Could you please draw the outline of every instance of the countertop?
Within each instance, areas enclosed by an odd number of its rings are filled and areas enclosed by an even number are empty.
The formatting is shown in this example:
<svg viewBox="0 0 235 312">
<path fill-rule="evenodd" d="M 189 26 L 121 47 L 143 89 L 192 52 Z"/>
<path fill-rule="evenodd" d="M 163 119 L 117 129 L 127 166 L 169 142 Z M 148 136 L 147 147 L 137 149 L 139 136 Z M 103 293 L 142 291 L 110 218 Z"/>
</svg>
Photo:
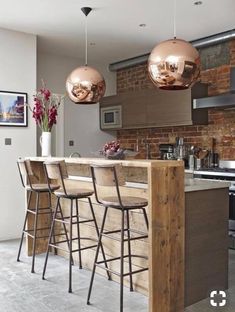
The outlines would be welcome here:
<svg viewBox="0 0 235 312">
<path fill-rule="evenodd" d="M 209 181 L 204 179 L 186 178 L 185 181 L 185 192 L 199 191 L 212 189 L 229 188 L 230 184 L 229 182 L 219 181 Z"/>
<path fill-rule="evenodd" d="M 185 192 L 201 191 L 206 190 L 214 189 L 227 188 L 230 186 L 230 182 L 216 181 L 209 181 L 202 179 L 185 178 Z M 136 188 L 140 188 L 147 189 L 148 185 L 144 183 L 125 182 L 127 187 Z M 87 177 L 73 176 L 69 176 L 69 179 L 76 180 L 80 181 L 91 182 L 91 178 Z"/>
</svg>

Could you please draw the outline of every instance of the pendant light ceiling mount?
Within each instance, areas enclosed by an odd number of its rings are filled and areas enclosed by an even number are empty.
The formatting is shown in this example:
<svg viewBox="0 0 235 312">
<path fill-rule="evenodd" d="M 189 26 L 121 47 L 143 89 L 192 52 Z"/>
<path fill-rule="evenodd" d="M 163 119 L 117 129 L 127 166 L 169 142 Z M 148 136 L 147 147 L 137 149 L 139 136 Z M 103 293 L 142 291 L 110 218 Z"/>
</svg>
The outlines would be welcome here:
<svg viewBox="0 0 235 312">
<path fill-rule="evenodd" d="M 90 15 L 89 14 L 92 10 L 92 8 L 88 7 L 82 7 L 81 10 L 84 14 L 86 16 Z"/>
<path fill-rule="evenodd" d="M 94 68 L 88 66 L 88 52 L 87 45 L 88 47 L 87 32 L 87 20 L 86 18 L 85 37 L 85 66 L 81 66 L 72 71 L 68 77 L 66 81 L 66 88 L 68 95 L 72 102 L 76 104 L 94 104 L 98 102 L 104 95 L 106 87 L 105 85 L 105 81 L 102 75 Z M 82 7 L 81 10 L 87 18 L 87 17 L 92 10 L 92 8 L 88 7 Z"/>
<path fill-rule="evenodd" d="M 162 42 L 155 47 L 152 51 L 149 57 L 148 62 L 148 70 L 150 77 L 152 81 L 158 88 L 166 90 L 181 90 L 186 89 L 192 86 L 196 81 L 200 73 L 200 59 L 198 51 L 188 42 L 184 40 L 180 39 L 176 39 L 176 0 L 174 0 L 174 17 L 173 21 L 174 27 L 174 39 L 167 40 Z"/>
</svg>

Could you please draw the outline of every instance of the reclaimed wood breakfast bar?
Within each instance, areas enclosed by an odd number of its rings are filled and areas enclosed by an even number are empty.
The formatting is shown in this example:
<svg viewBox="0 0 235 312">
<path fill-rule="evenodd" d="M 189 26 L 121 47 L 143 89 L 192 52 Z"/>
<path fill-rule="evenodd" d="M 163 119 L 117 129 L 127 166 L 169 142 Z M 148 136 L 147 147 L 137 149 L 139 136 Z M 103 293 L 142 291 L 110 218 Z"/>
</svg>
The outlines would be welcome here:
<svg viewBox="0 0 235 312">
<path fill-rule="evenodd" d="M 32 163 L 33 170 L 36 174 L 35 182 L 45 182 L 45 176 L 42 163 L 46 160 L 56 161 L 65 160 L 70 178 L 66 180 L 66 184 L 71 186 L 92 189 L 92 184 L 89 165 L 95 163 L 121 163 L 127 183 L 120 188 L 123 195 L 138 196 L 148 199 L 147 211 L 149 222 L 149 237 L 140 241 L 133 241 L 132 248 L 136 254 L 142 254 L 148 257 L 147 261 L 149 270 L 133 276 L 133 283 L 136 290 L 149 296 L 149 312 L 183 312 L 185 307 L 208 296 L 209 290 L 218 289 L 227 289 L 228 283 L 227 269 L 228 271 L 227 234 L 226 221 L 228 217 L 226 206 L 228 202 L 226 184 L 196 182 L 188 178 L 185 185 L 183 161 L 133 160 L 111 160 L 88 158 L 57 158 L 29 157 Z M 103 243 L 106 253 L 111 256 L 116 256 L 119 251 L 118 242 L 114 242 L 104 238 Z M 130 221 L 134 228 L 146 230 L 140 212 L 132 211 Z M 91 270 L 95 252 L 94 248 L 83 251 L 83 266 Z M 107 226 L 111 229 L 118 227 L 120 215 L 118 211 L 111 211 L 107 218 Z M 92 202 L 99 227 L 104 210 L 92 196 Z M 84 225 L 82 231 L 92 239 L 96 239 L 95 230 L 92 226 Z M 47 239 L 40 239 L 37 244 L 37 253 L 45 253 L 47 246 Z M 146 266 L 146 259 L 133 258 L 133 266 L 137 269 Z M 80 214 L 86 216 L 88 212 L 86 200 L 80 199 L 79 204 Z M 51 221 L 47 216 L 40 216 L 39 226 L 49 225 Z M 32 251 L 32 242 L 30 236 L 27 240 L 27 250 L 29 256 Z M 62 201 L 62 208 L 65 214 L 69 209 L 67 201 Z M 102 191 L 104 195 L 111 192 L 103 187 Z M 46 195 L 42 200 L 47 204 L 48 199 Z M 66 256 L 63 251 L 59 251 L 59 255 Z M 28 222 L 29 227 L 33 221 L 32 217 Z M 208 263 L 207 259 L 213 259 L 213 263 Z M 79 260 L 74 253 L 75 263 Z M 118 281 L 117 276 L 112 276 L 112 279 Z M 117 264 L 113 264 L 113 269 L 117 269 Z M 98 270 L 99 274 L 104 274 L 103 270 Z M 124 283 L 128 285 L 128 278 Z M 61 228 L 57 228 L 58 233 Z"/>
</svg>

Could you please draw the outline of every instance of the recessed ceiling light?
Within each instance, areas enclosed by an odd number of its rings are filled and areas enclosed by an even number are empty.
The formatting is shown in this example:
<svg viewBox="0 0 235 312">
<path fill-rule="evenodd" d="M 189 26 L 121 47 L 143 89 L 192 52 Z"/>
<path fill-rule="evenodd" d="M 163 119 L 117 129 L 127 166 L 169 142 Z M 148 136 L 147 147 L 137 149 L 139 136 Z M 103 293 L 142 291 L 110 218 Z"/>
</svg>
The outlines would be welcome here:
<svg viewBox="0 0 235 312">
<path fill-rule="evenodd" d="M 141 23 L 140 25 L 139 23 L 139 27 L 146 27 L 146 24 L 145 23 Z"/>
<path fill-rule="evenodd" d="M 195 0 L 194 5 L 201 5 L 202 3 L 202 1 L 196 1 Z"/>
</svg>

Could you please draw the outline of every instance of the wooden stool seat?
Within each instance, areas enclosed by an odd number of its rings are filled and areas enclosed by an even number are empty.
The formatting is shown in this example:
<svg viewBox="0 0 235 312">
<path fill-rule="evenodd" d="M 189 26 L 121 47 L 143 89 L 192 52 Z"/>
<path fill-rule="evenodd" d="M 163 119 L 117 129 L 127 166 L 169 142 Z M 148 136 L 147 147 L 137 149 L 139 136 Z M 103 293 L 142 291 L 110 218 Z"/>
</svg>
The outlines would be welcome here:
<svg viewBox="0 0 235 312">
<path fill-rule="evenodd" d="M 62 188 L 59 189 L 54 191 L 54 193 L 57 197 L 72 198 L 84 198 L 90 196 L 94 193 L 93 191 L 88 189 L 74 188 L 66 188 L 66 194 Z"/>
<path fill-rule="evenodd" d="M 128 196 L 122 196 L 121 200 L 123 205 L 124 209 L 137 209 L 147 206 L 148 204 L 147 200 L 145 198 Z M 108 206 L 114 208 L 122 209 L 122 207 L 120 205 L 119 198 L 116 196 L 107 196 L 109 197 L 104 197 L 100 199 L 100 201 L 104 206 Z"/>
<path fill-rule="evenodd" d="M 38 192 L 49 192 L 49 189 L 48 184 L 32 184 L 30 185 L 26 185 L 26 189 L 27 191 L 32 190 Z M 59 189 L 60 187 L 59 185 L 55 185 L 51 184 L 50 187 L 53 191 Z"/>
</svg>

